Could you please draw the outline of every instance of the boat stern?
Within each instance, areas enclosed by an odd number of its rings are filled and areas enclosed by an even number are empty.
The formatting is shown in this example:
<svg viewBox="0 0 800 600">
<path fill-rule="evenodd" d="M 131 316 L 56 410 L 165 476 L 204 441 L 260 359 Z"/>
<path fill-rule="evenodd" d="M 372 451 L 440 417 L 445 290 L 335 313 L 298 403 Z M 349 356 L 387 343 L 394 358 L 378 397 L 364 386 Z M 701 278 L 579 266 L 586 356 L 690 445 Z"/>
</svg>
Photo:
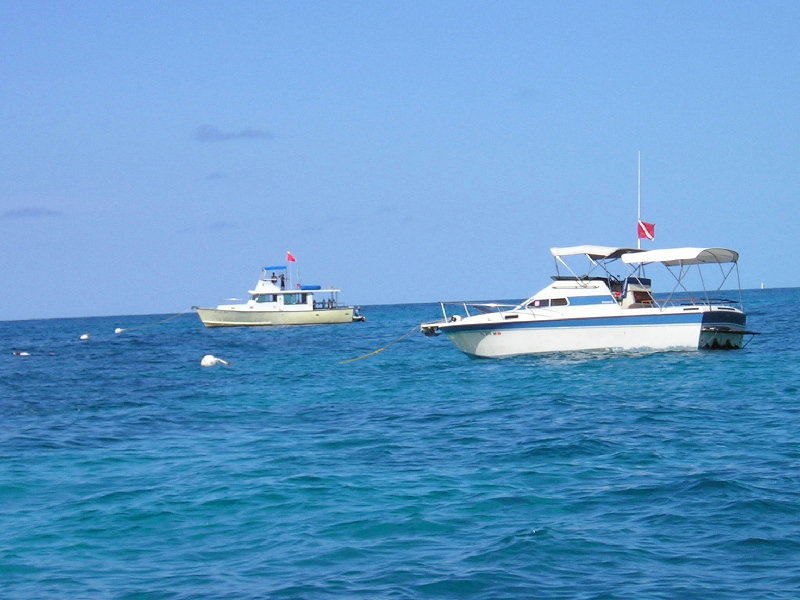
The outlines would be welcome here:
<svg viewBox="0 0 800 600">
<path fill-rule="evenodd" d="M 746 335 L 757 335 L 746 330 L 746 315 L 740 309 L 728 306 L 722 306 L 713 308 L 703 315 L 700 337 L 698 347 L 705 350 L 730 349 L 740 349 L 745 346 L 744 339 Z"/>
</svg>

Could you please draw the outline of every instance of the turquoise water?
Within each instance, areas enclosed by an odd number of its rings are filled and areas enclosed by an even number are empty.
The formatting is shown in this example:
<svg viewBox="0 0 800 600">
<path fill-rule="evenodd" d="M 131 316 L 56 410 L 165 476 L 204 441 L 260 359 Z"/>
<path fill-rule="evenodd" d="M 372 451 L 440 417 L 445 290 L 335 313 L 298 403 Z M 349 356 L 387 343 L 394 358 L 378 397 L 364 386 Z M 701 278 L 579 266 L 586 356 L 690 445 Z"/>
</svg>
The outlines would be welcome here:
<svg viewBox="0 0 800 600">
<path fill-rule="evenodd" d="M 274 329 L 204 329 L 192 313 L 155 327 L 113 334 L 116 327 L 133 328 L 159 321 L 159 316 L 0 322 L 0 598 L 412 598 L 797 598 L 800 591 L 800 313 L 800 289 L 746 291 L 749 328 L 764 332 L 741 351 L 649 354 L 597 353 L 475 361 L 460 353 L 445 339 L 412 334 L 382 353 L 357 362 L 338 364 L 389 344 L 418 323 L 439 317 L 438 305 L 366 306 L 366 324 Z M 210 352 L 233 365 L 201 369 L 200 358 Z"/>
</svg>

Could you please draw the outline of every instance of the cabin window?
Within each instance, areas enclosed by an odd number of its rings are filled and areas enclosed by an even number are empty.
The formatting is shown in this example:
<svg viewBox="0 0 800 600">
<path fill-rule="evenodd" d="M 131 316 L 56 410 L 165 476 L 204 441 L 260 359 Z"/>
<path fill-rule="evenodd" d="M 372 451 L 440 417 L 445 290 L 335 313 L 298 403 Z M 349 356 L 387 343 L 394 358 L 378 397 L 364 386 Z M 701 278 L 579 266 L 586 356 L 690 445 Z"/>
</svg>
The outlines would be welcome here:
<svg viewBox="0 0 800 600">
<path fill-rule="evenodd" d="M 564 306 L 568 305 L 568 300 L 565 298 L 555 298 L 553 299 L 539 299 L 531 301 L 527 305 L 528 308 L 546 308 L 552 306 Z"/>
<path fill-rule="evenodd" d="M 305 294 L 284 294 L 284 305 L 303 305 L 307 303 L 308 298 L 309 294 L 303 293 Z"/>
<path fill-rule="evenodd" d="M 255 295 L 253 297 L 257 303 L 277 302 L 277 295 Z"/>
</svg>

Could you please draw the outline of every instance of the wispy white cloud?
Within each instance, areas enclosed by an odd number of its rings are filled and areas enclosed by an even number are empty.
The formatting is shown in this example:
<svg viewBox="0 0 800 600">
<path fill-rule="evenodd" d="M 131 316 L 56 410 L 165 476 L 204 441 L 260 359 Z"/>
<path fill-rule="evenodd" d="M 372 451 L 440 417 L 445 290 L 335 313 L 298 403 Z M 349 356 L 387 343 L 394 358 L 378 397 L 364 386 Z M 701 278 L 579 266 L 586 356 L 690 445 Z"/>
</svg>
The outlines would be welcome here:
<svg viewBox="0 0 800 600">
<path fill-rule="evenodd" d="M 236 140 L 268 140 L 273 138 L 272 134 L 266 131 L 251 128 L 247 128 L 237 132 L 227 132 L 210 125 L 201 125 L 195 132 L 194 139 L 199 142 L 206 143 L 222 142 Z"/>
<path fill-rule="evenodd" d="M 0 219 L 28 219 L 61 216 L 61 212 L 44 208 L 32 207 L 28 207 L 24 208 L 9 210 L 0 215 Z"/>
<path fill-rule="evenodd" d="M 223 221 L 217 221 L 206 226 L 205 229 L 212 231 L 234 229 L 238 228 L 236 225 Z"/>
<path fill-rule="evenodd" d="M 540 94 L 538 90 L 531 88 L 523 88 L 514 94 L 515 99 L 520 100 L 535 100 L 539 98 Z"/>
</svg>

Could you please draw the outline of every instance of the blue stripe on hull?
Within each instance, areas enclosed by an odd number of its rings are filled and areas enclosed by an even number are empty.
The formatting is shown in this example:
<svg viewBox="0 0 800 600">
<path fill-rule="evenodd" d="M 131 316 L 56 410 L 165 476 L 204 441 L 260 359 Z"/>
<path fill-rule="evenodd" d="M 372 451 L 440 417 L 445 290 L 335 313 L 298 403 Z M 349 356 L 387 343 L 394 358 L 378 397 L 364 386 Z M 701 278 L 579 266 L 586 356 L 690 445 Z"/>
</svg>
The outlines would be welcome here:
<svg viewBox="0 0 800 600">
<path fill-rule="evenodd" d="M 568 298 L 569 304 L 571 306 L 585 306 L 605 304 L 609 304 L 611 305 L 616 304 L 616 300 L 609 295 L 599 295 L 595 296 L 577 296 Z"/>
<path fill-rule="evenodd" d="M 638 315 L 555 319 L 536 321 L 508 321 L 485 323 L 450 325 L 443 329 L 448 333 L 453 333 L 483 331 L 528 329 L 606 327 L 665 325 L 681 325 L 705 323 L 703 319 L 703 313 L 692 312 L 690 313 L 647 315 Z"/>
</svg>

